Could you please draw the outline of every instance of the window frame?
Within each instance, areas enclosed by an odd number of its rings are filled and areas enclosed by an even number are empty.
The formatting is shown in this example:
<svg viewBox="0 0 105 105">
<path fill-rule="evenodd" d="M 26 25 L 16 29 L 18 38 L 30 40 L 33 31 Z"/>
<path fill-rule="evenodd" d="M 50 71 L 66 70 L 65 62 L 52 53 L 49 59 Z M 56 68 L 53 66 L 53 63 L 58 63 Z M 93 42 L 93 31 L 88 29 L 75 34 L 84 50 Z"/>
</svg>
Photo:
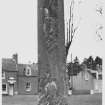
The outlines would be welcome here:
<svg viewBox="0 0 105 105">
<path fill-rule="evenodd" d="M 31 76 L 32 75 L 31 70 L 32 69 L 28 66 L 27 65 L 25 72 L 26 77 L 27 76 Z"/>
<path fill-rule="evenodd" d="M 26 82 L 26 83 L 25 87 L 26 91 L 31 91 L 31 82 Z M 28 85 L 27 86 L 27 84 L 28 84 Z M 29 84 L 30 84 L 30 85 L 29 86 Z"/>
<path fill-rule="evenodd" d="M 102 74 L 98 74 L 98 80 L 102 80 Z"/>
<path fill-rule="evenodd" d="M 2 93 L 7 93 L 7 83 L 2 83 Z M 4 85 L 6 86 L 6 90 L 4 92 L 3 88 L 3 84 Z"/>
</svg>

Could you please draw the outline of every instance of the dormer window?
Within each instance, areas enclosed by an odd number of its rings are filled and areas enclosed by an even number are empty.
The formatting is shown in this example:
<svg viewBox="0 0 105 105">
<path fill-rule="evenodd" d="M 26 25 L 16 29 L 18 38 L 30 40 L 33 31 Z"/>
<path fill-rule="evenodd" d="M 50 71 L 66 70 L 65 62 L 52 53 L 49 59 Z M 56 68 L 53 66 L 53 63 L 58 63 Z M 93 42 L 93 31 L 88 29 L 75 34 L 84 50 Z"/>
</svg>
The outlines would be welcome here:
<svg viewBox="0 0 105 105">
<path fill-rule="evenodd" d="M 2 72 L 2 79 L 5 79 L 5 72 Z"/>
<path fill-rule="evenodd" d="M 26 76 L 30 76 L 31 74 L 31 68 L 30 67 L 26 67 L 26 71 L 25 72 Z"/>
</svg>

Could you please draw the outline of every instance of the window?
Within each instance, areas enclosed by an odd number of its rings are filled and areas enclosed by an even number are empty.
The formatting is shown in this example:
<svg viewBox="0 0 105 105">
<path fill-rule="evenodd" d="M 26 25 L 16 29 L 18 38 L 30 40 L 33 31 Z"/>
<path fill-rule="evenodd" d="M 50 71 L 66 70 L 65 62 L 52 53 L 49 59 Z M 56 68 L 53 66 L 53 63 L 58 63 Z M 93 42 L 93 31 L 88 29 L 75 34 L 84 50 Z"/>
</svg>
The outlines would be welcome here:
<svg viewBox="0 0 105 105">
<path fill-rule="evenodd" d="M 92 75 L 96 80 L 96 73 L 92 73 Z"/>
<path fill-rule="evenodd" d="M 31 75 L 31 69 L 32 68 L 28 67 L 26 69 L 26 75 L 29 76 Z"/>
<path fill-rule="evenodd" d="M 2 84 L 2 90 L 3 92 L 7 92 L 7 85 L 6 84 Z"/>
<path fill-rule="evenodd" d="M 5 72 L 2 72 L 2 79 L 5 79 Z"/>
<path fill-rule="evenodd" d="M 99 80 L 102 80 L 102 74 L 99 74 L 98 77 Z"/>
<path fill-rule="evenodd" d="M 31 84 L 32 83 L 28 82 L 26 84 L 26 91 L 31 91 Z"/>
<path fill-rule="evenodd" d="M 89 74 L 87 73 L 85 73 L 85 80 L 89 80 Z"/>
</svg>

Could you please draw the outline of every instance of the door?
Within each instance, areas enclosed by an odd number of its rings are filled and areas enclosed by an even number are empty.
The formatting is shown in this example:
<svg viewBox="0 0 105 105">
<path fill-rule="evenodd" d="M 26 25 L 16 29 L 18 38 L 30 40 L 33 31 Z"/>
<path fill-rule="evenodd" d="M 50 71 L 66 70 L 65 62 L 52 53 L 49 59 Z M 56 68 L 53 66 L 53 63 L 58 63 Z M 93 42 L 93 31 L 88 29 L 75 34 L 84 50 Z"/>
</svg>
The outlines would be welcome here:
<svg viewBox="0 0 105 105">
<path fill-rule="evenodd" d="M 13 96 L 13 95 L 14 91 L 13 93 L 14 85 L 15 84 L 9 84 L 9 95 Z"/>
</svg>

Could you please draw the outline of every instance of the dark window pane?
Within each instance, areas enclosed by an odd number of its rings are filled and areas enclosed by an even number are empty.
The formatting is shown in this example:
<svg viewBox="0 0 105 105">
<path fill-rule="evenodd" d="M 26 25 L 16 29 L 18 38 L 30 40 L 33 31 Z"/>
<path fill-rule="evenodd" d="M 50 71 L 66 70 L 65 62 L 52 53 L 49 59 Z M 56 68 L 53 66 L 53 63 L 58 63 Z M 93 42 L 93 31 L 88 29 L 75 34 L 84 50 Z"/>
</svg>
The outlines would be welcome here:
<svg viewBox="0 0 105 105">
<path fill-rule="evenodd" d="M 2 90 L 5 91 L 6 91 L 6 84 L 3 84 L 2 86 Z"/>
</svg>

